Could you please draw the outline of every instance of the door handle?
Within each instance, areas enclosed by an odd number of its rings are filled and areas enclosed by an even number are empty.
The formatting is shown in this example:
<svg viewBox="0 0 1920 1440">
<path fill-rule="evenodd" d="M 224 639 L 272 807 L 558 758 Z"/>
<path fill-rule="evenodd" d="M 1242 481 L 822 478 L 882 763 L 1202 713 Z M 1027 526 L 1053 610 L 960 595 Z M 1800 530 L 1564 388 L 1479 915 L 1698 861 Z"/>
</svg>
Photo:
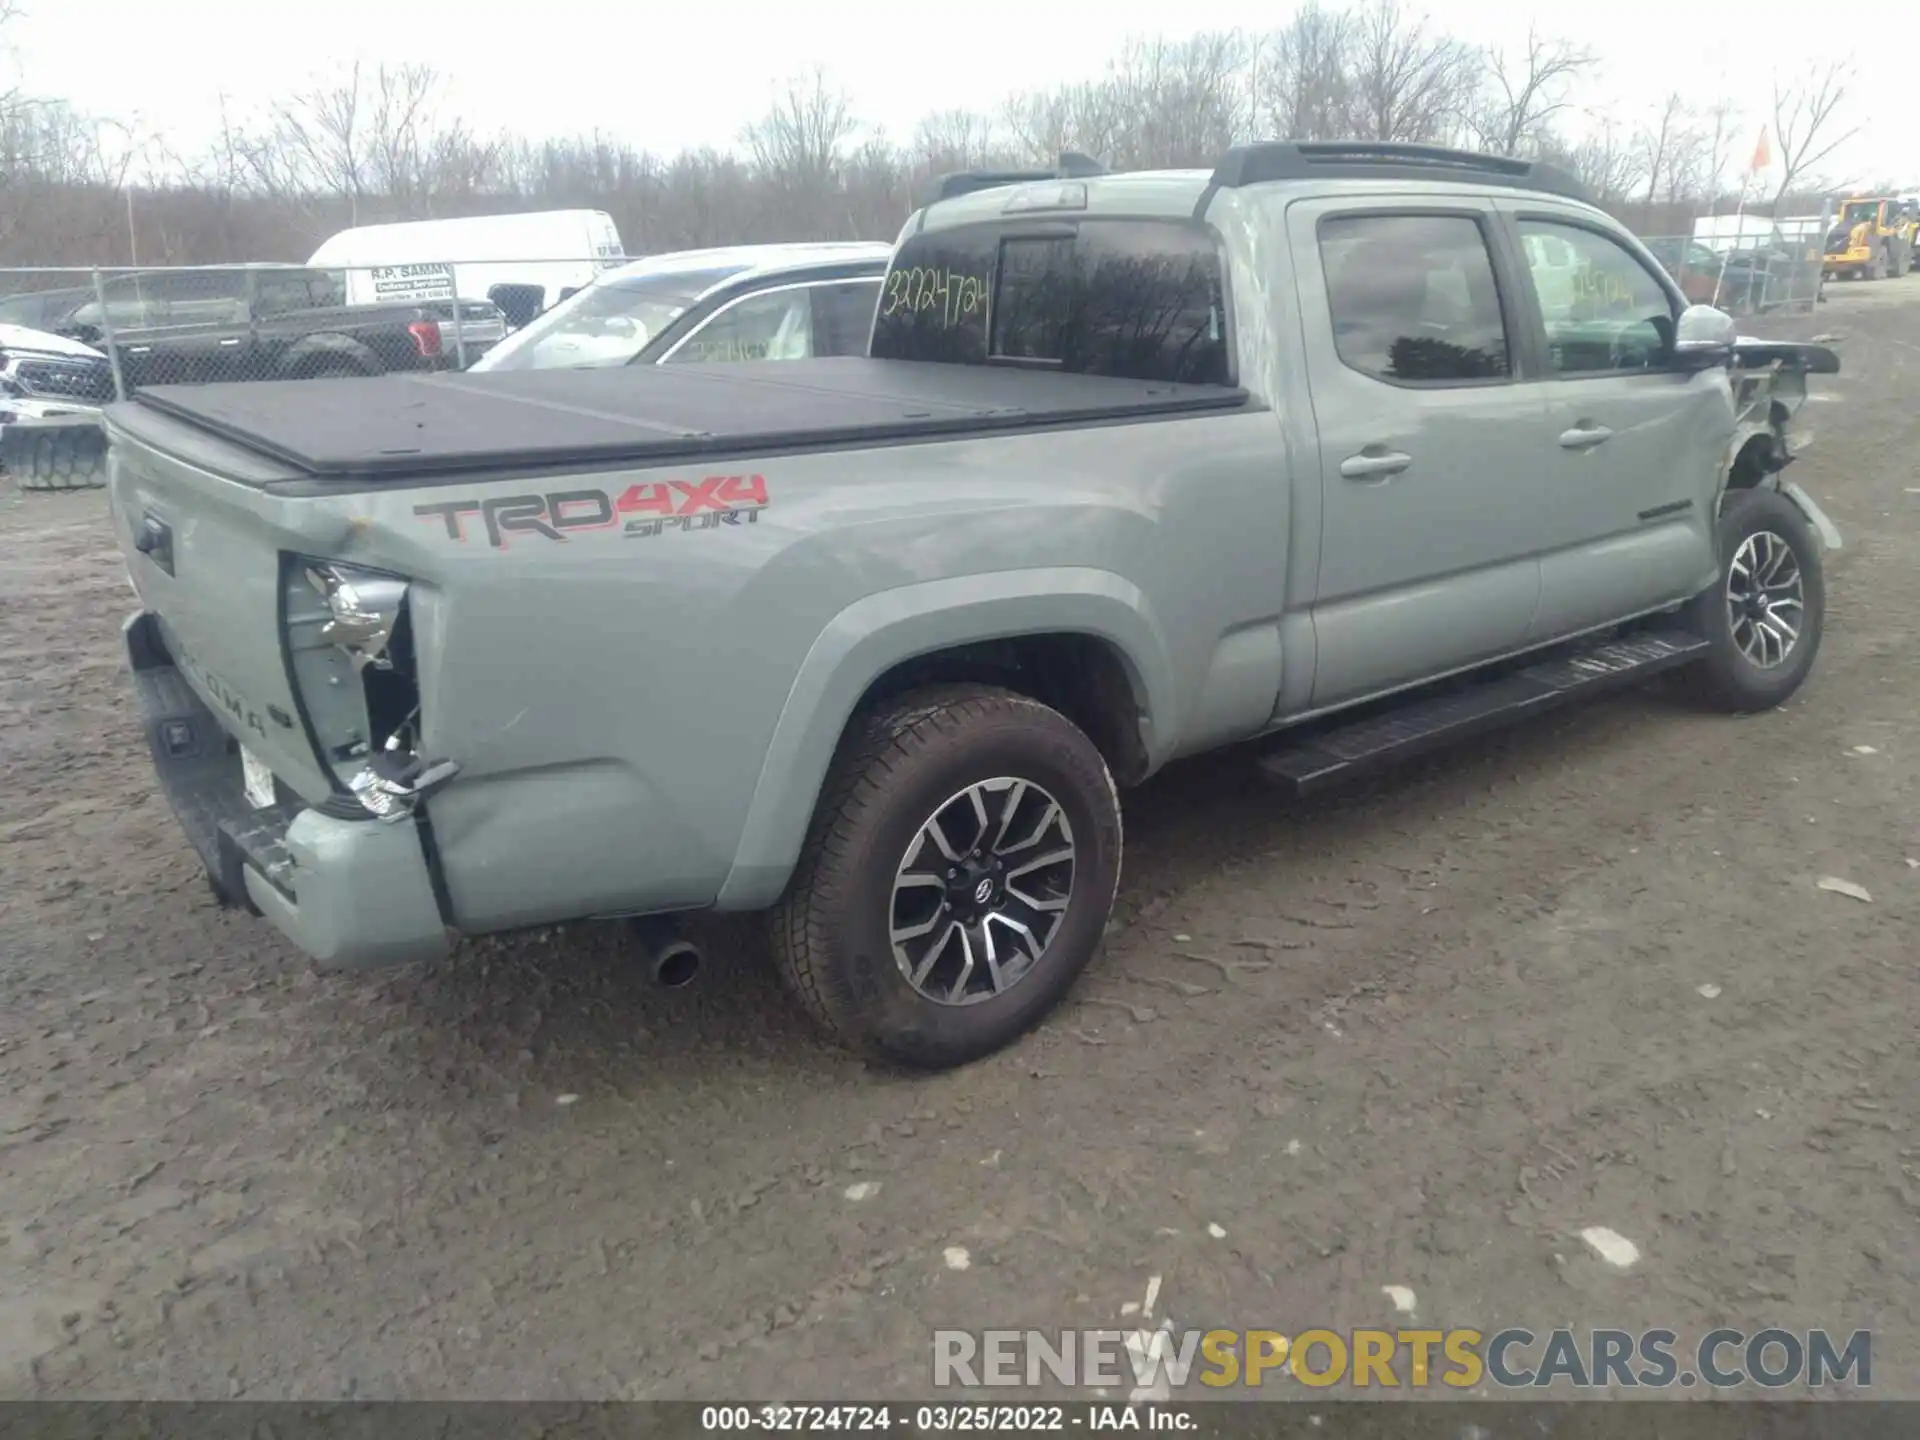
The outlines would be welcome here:
<svg viewBox="0 0 1920 1440">
<path fill-rule="evenodd" d="M 237 347 L 242 342 L 238 337 L 222 338 L 218 343 L 223 347 Z"/>
<path fill-rule="evenodd" d="M 1358 480 L 1385 478 L 1404 472 L 1412 462 L 1412 457 L 1406 453 L 1386 450 L 1380 447 L 1368 447 L 1360 453 L 1349 457 L 1341 462 L 1339 471 L 1343 478 Z"/>
<path fill-rule="evenodd" d="M 1560 447 L 1572 450 L 1589 450 L 1605 441 L 1614 433 L 1607 427 L 1583 423 L 1562 433 L 1559 438 Z"/>
</svg>

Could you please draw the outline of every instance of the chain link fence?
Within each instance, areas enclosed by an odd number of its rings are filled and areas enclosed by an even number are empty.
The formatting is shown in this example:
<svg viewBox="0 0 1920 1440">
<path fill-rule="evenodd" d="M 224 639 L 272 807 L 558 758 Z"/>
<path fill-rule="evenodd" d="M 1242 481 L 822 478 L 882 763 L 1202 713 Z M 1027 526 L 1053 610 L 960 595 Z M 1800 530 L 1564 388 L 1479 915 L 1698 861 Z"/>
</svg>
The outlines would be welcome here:
<svg viewBox="0 0 1920 1440">
<path fill-rule="evenodd" d="M 1668 271 L 1691 303 L 1711 305 L 1738 316 L 1811 310 L 1821 297 L 1822 259 L 1819 241 L 1779 237 L 1767 243 L 1719 250 L 1691 236 L 1643 237 L 1643 242 Z"/>
<path fill-rule="evenodd" d="M 98 406 L 148 385 L 289 379 L 464 369 L 509 333 L 592 281 L 605 267 L 603 260 L 586 258 L 495 263 L 328 267 L 271 264 L 151 268 L 0 268 L 0 324 L 38 333 L 38 337 L 4 330 L 8 369 L 0 371 L 0 392 L 26 403 L 13 409 Z"/>
<path fill-rule="evenodd" d="M 318 378 L 465 369 L 505 337 L 609 268 L 603 257 L 494 263 L 316 267 L 280 264 L 126 268 L 45 267 L 0 269 L 0 468 L 24 489 L 95 488 L 104 481 L 101 408 L 148 385 Z"/>
<path fill-rule="evenodd" d="M 1643 236 L 1643 242 L 1665 266 L 1691 302 L 1714 305 L 1735 315 L 1807 312 L 1823 299 L 1824 242 L 1833 220 L 1830 204 L 1822 214 L 1779 218 L 1741 213 L 1698 218 L 1691 235 Z"/>
</svg>

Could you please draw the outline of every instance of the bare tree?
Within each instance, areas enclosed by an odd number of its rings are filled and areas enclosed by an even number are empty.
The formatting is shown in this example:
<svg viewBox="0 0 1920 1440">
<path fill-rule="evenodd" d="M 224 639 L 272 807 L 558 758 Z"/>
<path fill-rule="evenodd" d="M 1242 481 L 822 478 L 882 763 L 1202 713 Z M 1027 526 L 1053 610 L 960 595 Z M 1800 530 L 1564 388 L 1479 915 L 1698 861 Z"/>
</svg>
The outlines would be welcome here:
<svg viewBox="0 0 1920 1440">
<path fill-rule="evenodd" d="M 1068 149 L 1113 161 L 1117 159 L 1129 121 L 1122 111 L 1119 91 L 1111 82 L 1084 82 L 1048 91 L 1017 95 L 1007 102 L 1003 120 L 1021 155 L 1029 161 L 1048 164 Z"/>
<path fill-rule="evenodd" d="M 1353 103 L 1349 121 L 1361 138 L 1382 141 L 1428 141 L 1452 137 L 1462 123 L 1464 108 L 1478 78 L 1478 56 L 1460 41 L 1433 31 L 1427 16 L 1409 16 L 1398 0 L 1375 0 L 1357 16 L 1353 50 Z"/>
<path fill-rule="evenodd" d="M 1286 27 L 1272 36 L 1264 48 L 1272 57 L 1255 82 L 1257 112 L 1275 138 L 1290 140 L 1329 140 L 1347 135 L 1354 102 L 1352 65 L 1356 28 L 1351 13 L 1325 9 L 1315 0 L 1308 0 Z"/>
<path fill-rule="evenodd" d="M 405 202 L 411 199 L 426 178 L 424 162 L 436 139 L 431 133 L 430 108 L 438 80 L 431 68 L 415 62 L 391 68 L 381 65 L 374 76 L 371 92 L 364 105 L 364 179 L 379 193 Z"/>
<path fill-rule="evenodd" d="M 1740 118 L 1739 112 L 1733 101 L 1723 97 L 1706 109 L 1704 119 L 1711 127 L 1710 131 L 1704 130 L 1693 187 L 1694 194 L 1710 203 L 1717 200 L 1723 187 Z"/>
<path fill-rule="evenodd" d="M 318 85 L 274 106 L 257 129 L 227 121 L 216 148 L 220 167 L 240 188 L 255 190 L 311 212 L 331 209 L 334 200 L 344 200 L 349 226 L 380 218 L 431 216 L 440 200 L 474 194 L 491 182 L 505 150 L 501 142 L 480 143 L 458 122 L 443 126 L 436 111 L 442 80 L 432 68 L 421 64 L 378 65 L 370 74 L 357 62 L 335 83 Z"/>
<path fill-rule="evenodd" d="M 1661 104 L 1651 125 L 1636 136 L 1636 145 L 1639 151 L 1639 165 L 1646 183 L 1645 203 L 1651 204 L 1654 200 L 1660 181 L 1668 175 L 1688 123 L 1688 113 L 1683 97 L 1676 92 L 1669 95 Z"/>
<path fill-rule="evenodd" d="M 17 82 L 9 81 L 0 87 L 0 122 L 7 120 L 22 100 L 20 88 Z M 0 37 L 4 37 L 8 28 L 20 15 L 18 8 L 11 0 L 0 0 Z M 0 39 L 0 56 L 11 58 L 11 45 Z"/>
<path fill-rule="evenodd" d="M 1101 79 L 1011 97 L 1001 119 L 1013 153 L 1028 163 L 1052 163 L 1063 151 L 1078 150 L 1118 167 L 1139 168 L 1208 164 L 1253 127 L 1252 44 L 1240 31 L 1202 32 L 1180 43 L 1156 39 L 1129 41 Z"/>
<path fill-rule="evenodd" d="M 656 156 L 614 136 L 478 136 L 447 107 L 441 79 L 426 65 L 369 63 L 314 81 L 254 116 L 223 116 L 218 140 L 190 160 L 160 155 L 152 141 L 23 90 L 0 65 L 0 243 L 8 257 L 76 264 L 159 257 L 175 262 L 304 257 L 327 232 L 376 220 L 585 206 L 610 211 L 631 253 L 765 240 L 893 236 L 932 173 L 1049 162 L 1079 149 L 1118 167 L 1208 164 L 1232 143 L 1269 134 L 1292 139 L 1469 140 L 1490 149 L 1546 155 L 1575 171 L 1614 211 L 1676 224 L 1675 210 L 1715 195 L 1746 129 L 1729 102 L 1695 111 L 1672 96 L 1638 130 L 1573 108 L 1592 59 L 1583 49 L 1531 31 L 1524 46 L 1489 53 L 1463 43 L 1418 9 L 1428 0 L 1305 0 L 1272 32 L 1205 31 L 1184 40 L 1133 38 L 1098 77 L 1017 95 L 991 114 L 961 109 L 927 117 L 901 145 L 860 124 L 846 96 L 818 70 L 793 81 L 742 135 L 738 154 L 715 149 Z M 1853 133 L 1844 123 L 1850 72 L 1831 65 L 1773 93 L 1772 128 L 1787 187 L 1798 186 Z M 0 50 L 18 1 L 0 0 Z"/>
<path fill-rule="evenodd" d="M 1536 147 L 1542 134 L 1569 105 L 1568 95 L 1572 84 L 1595 64 L 1591 51 L 1563 42 L 1547 40 L 1530 28 L 1524 50 L 1516 56 L 1497 49 L 1488 55 L 1485 72 L 1486 99 L 1478 126 L 1482 144 L 1502 154 L 1517 154 L 1530 143 Z"/>
<path fill-rule="evenodd" d="M 831 84 L 824 70 L 818 68 L 793 81 L 765 114 L 746 128 L 744 137 L 757 167 L 770 176 L 779 176 L 784 185 L 794 188 L 824 185 L 832 180 L 844 149 L 857 129 L 848 95 Z"/>
<path fill-rule="evenodd" d="M 1603 203 L 1619 204 L 1637 189 L 1643 173 L 1639 147 L 1622 134 L 1613 120 L 1603 116 L 1588 116 L 1589 124 L 1578 143 L 1568 144 L 1551 135 L 1543 138 L 1542 156 L 1556 162 L 1582 182 Z"/>
<path fill-rule="evenodd" d="M 988 167 L 1003 148 L 992 119 L 975 111 L 951 109 L 927 116 L 916 127 L 910 149 L 910 158 L 916 166 L 934 174 Z"/>
<path fill-rule="evenodd" d="M 825 71 L 818 67 L 792 81 L 763 115 L 747 127 L 743 137 L 752 158 L 752 166 L 764 194 L 773 197 L 803 234 L 825 239 L 843 233 L 845 208 L 840 196 L 844 155 L 858 128 L 847 93 L 831 83 Z"/>
<path fill-rule="evenodd" d="M 19 85 L 0 80 L 0 243 L 4 243 L 18 227 L 21 206 L 12 193 L 18 188 L 19 175 L 16 154 L 22 148 L 21 135 L 25 104 Z M 5 42 L 6 29 L 19 13 L 11 0 L 0 0 L 0 62 L 11 58 L 11 46 Z"/>
<path fill-rule="evenodd" d="M 1781 177 L 1773 200 L 1777 204 L 1795 182 L 1859 132 L 1859 125 L 1845 126 L 1843 112 L 1848 103 L 1852 71 L 1849 63 L 1836 61 L 1811 70 L 1798 85 L 1782 89 L 1776 79 L 1773 95 L 1774 140 L 1778 146 Z"/>
</svg>

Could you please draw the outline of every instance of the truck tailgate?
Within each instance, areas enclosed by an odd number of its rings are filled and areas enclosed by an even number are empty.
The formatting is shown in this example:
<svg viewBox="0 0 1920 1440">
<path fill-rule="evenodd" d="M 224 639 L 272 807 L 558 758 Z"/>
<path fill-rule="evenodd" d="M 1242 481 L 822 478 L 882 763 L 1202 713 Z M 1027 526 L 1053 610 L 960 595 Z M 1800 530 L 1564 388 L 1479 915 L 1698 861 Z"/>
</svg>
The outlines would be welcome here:
<svg viewBox="0 0 1920 1440">
<path fill-rule="evenodd" d="M 113 523 L 127 557 L 129 575 L 182 677 L 237 740 L 308 804 L 320 805 L 339 792 L 320 761 L 282 647 L 284 554 L 298 543 L 278 522 L 282 500 L 111 427 L 109 486 Z"/>
</svg>

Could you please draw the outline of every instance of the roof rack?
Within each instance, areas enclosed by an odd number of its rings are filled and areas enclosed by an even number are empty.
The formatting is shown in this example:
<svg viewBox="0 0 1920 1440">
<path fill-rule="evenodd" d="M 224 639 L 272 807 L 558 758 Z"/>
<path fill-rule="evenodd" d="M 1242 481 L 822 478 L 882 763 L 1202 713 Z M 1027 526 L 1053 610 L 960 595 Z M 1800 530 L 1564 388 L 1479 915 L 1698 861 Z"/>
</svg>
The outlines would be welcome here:
<svg viewBox="0 0 1920 1440">
<path fill-rule="evenodd" d="M 1062 153 L 1055 168 L 1047 170 L 992 171 L 963 171 L 942 176 L 937 180 L 934 195 L 928 203 L 934 203 L 983 190 L 1047 180 L 1087 178 L 1108 173 L 1105 166 L 1085 154 L 1070 151 Z"/>
<path fill-rule="evenodd" d="M 1568 171 L 1549 163 L 1430 145 L 1392 142 L 1346 141 L 1329 142 L 1291 141 L 1253 144 L 1231 148 L 1215 167 L 1209 188 L 1228 189 L 1269 181 L 1334 177 L 1425 180 L 1444 179 L 1543 191 L 1589 204 L 1599 203 L 1591 191 Z"/>
</svg>

